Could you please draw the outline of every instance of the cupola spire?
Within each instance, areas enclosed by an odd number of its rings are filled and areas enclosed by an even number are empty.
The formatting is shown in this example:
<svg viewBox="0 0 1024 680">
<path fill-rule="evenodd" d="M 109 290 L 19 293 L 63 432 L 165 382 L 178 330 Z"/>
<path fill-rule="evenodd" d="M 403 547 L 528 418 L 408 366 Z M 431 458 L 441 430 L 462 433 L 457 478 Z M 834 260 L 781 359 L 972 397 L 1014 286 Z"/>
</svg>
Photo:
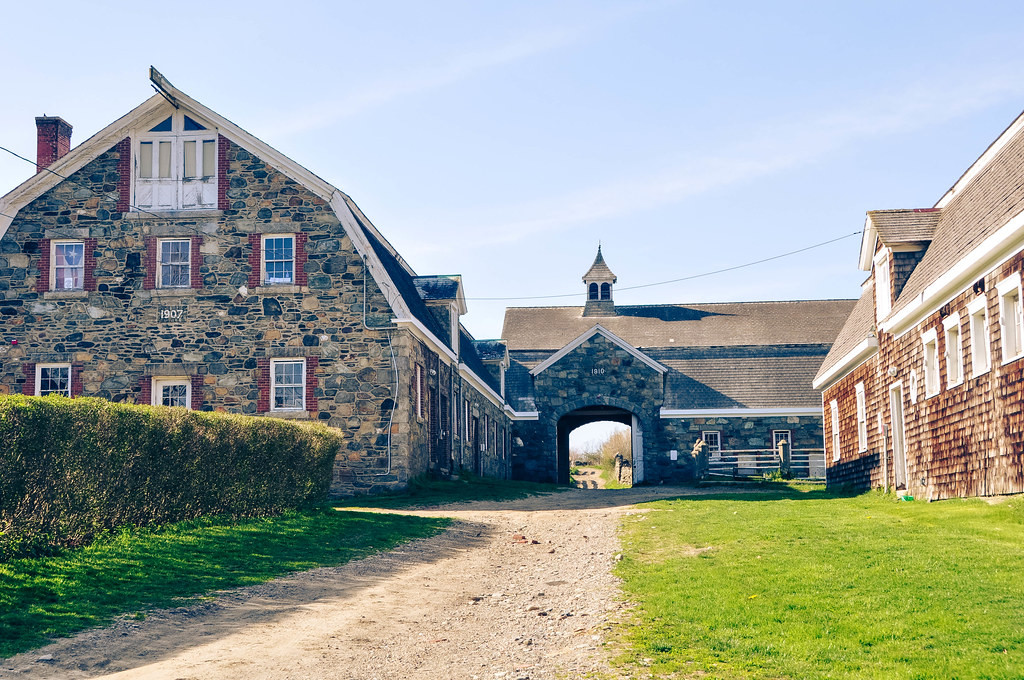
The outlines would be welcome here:
<svg viewBox="0 0 1024 680">
<path fill-rule="evenodd" d="M 605 262 L 600 245 L 599 245 L 596 257 L 591 267 L 582 278 L 586 288 L 586 303 L 584 309 L 583 316 L 614 316 L 615 312 L 612 291 L 613 285 L 618 279 Z"/>
</svg>

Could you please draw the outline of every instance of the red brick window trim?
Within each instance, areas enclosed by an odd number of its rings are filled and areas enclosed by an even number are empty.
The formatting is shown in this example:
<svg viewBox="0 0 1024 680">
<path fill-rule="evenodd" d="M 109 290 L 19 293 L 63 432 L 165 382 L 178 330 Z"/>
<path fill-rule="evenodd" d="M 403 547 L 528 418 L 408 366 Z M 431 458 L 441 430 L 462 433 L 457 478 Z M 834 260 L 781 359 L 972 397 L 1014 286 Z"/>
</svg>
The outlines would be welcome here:
<svg viewBox="0 0 1024 680">
<path fill-rule="evenodd" d="M 86 238 L 84 241 L 84 262 L 83 289 L 86 291 L 95 291 L 97 287 L 95 274 L 96 264 L 96 250 L 98 246 L 98 242 L 96 238 Z"/>
<path fill-rule="evenodd" d="M 258 383 L 259 393 L 257 404 L 257 411 L 261 413 L 269 412 L 270 408 L 270 358 L 257 358 Z"/>
<path fill-rule="evenodd" d="M 318 357 L 307 357 L 306 362 L 305 385 L 305 407 L 307 411 L 314 412 L 318 412 L 318 399 L 316 395 L 316 389 L 318 384 L 316 376 L 316 371 L 319 361 Z"/>
<path fill-rule="evenodd" d="M 294 273 L 295 285 L 304 286 L 308 286 L 308 277 L 305 269 L 305 265 L 307 261 L 306 248 L 307 234 L 303 233 L 296 233 L 294 243 Z"/>
<path fill-rule="evenodd" d="M 50 272 L 51 250 L 51 243 L 50 239 L 43 239 L 39 241 L 38 247 L 40 256 L 39 265 L 39 273 L 37 285 L 37 292 L 44 292 L 50 290 Z"/>
<path fill-rule="evenodd" d="M 117 183 L 118 193 L 118 199 L 116 208 L 119 213 L 127 213 L 131 208 L 131 142 L 130 138 L 125 138 L 117 144 L 116 149 L 118 156 L 118 179 Z"/>
<path fill-rule="evenodd" d="M 22 385 L 22 394 L 26 396 L 35 396 L 36 374 L 36 364 L 33 362 L 28 362 L 21 365 L 24 377 L 24 381 Z"/>
<path fill-rule="evenodd" d="M 218 210 L 229 210 L 229 204 L 227 194 L 228 185 L 229 155 L 230 142 L 223 135 L 218 135 Z"/>
<path fill-rule="evenodd" d="M 145 273 L 143 283 L 143 288 L 147 290 L 155 289 L 156 285 L 156 273 L 158 265 L 157 256 L 157 239 L 154 237 L 145 237 L 145 260 L 144 265 Z"/>
<path fill-rule="evenodd" d="M 203 284 L 200 268 L 202 261 L 202 255 L 201 251 L 202 243 L 202 236 L 196 235 L 191 237 L 190 277 L 191 289 L 201 289 Z"/>
<path fill-rule="evenodd" d="M 250 249 L 249 258 L 250 269 L 248 285 L 249 289 L 259 287 L 263 278 L 262 271 L 262 235 L 258 233 L 248 235 Z"/>
<path fill-rule="evenodd" d="M 204 380 L 202 375 L 194 375 L 190 377 L 191 385 L 191 408 L 195 411 L 201 411 L 204 404 Z"/>
<path fill-rule="evenodd" d="M 152 405 L 152 392 L 153 378 L 149 376 L 145 376 L 139 379 L 139 395 L 137 403 L 141 405 Z"/>
</svg>

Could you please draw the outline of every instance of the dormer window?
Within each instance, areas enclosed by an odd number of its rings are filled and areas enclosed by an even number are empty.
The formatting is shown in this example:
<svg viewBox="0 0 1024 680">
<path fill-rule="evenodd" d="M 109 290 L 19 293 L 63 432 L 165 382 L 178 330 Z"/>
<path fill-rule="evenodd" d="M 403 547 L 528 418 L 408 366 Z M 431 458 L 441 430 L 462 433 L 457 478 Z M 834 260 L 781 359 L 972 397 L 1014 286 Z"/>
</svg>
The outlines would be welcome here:
<svg viewBox="0 0 1024 680">
<path fill-rule="evenodd" d="M 134 205 L 143 210 L 212 209 L 217 208 L 217 184 L 218 148 L 216 131 L 181 111 L 177 111 L 136 136 L 135 142 Z"/>
</svg>

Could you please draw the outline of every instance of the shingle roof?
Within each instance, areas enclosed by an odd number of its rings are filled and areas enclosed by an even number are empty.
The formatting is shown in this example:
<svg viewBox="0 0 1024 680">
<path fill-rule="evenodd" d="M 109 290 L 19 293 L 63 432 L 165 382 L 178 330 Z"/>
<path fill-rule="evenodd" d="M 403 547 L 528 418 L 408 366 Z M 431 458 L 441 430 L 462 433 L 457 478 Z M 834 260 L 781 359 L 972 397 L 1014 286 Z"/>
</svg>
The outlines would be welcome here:
<svg viewBox="0 0 1024 680">
<path fill-rule="evenodd" d="M 439 340 L 450 347 L 451 342 L 450 335 L 441 328 L 436 319 L 427 307 L 420 295 L 413 278 L 384 245 L 374 234 L 373 230 L 364 228 L 364 232 L 370 244 L 413 316 L 429 330 Z"/>
<path fill-rule="evenodd" d="M 855 300 L 810 300 L 805 301 L 632 306 L 615 306 L 616 316 L 604 316 L 599 319 L 602 326 L 637 348 L 685 346 L 690 347 L 796 344 L 831 344 L 854 307 Z M 502 335 L 511 350 L 557 350 L 593 326 L 596 319 L 582 316 L 582 307 L 507 308 Z"/>
<path fill-rule="evenodd" d="M 933 238 L 941 216 L 941 210 L 934 208 L 927 209 L 893 210 L 883 210 L 871 211 L 867 213 L 878 232 L 879 239 L 886 244 L 929 241 Z"/>
<path fill-rule="evenodd" d="M 482 361 L 494 361 L 503 360 L 507 354 L 507 348 L 506 343 L 502 340 L 495 340 L 475 340 L 473 344 L 478 355 Z"/>
<path fill-rule="evenodd" d="M 584 282 L 595 279 L 600 280 L 610 279 L 613 283 L 618 279 L 607 265 L 603 257 L 600 245 L 597 254 L 593 264 L 583 277 Z"/>
<path fill-rule="evenodd" d="M 898 312 L 921 294 L 925 288 L 947 271 L 967 253 L 971 251 L 1016 215 L 1024 204 L 1024 183 L 1021 179 L 1024 168 L 1024 133 L 1018 132 L 956 193 L 947 194 L 952 196 L 943 207 L 931 244 L 908 280 L 894 306 L 893 313 Z"/>
<path fill-rule="evenodd" d="M 415 276 L 412 280 L 421 298 L 425 300 L 448 300 L 455 299 L 458 293 L 460 281 L 458 276 L 442 275 L 434 275 L 432 276 Z"/>
<path fill-rule="evenodd" d="M 475 374 L 496 392 L 500 394 L 500 382 L 496 381 L 484 364 L 477 352 L 474 339 L 465 331 L 460 329 L 460 360 Z"/>
<path fill-rule="evenodd" d="M 873 294 L 873 285 L 867 285 L 837 337 L 815 377 L 822 375 L 838 364 L 840 360 L 852 351 L 864 340 L 874 334 L 875 320 Z"/>
</svg>

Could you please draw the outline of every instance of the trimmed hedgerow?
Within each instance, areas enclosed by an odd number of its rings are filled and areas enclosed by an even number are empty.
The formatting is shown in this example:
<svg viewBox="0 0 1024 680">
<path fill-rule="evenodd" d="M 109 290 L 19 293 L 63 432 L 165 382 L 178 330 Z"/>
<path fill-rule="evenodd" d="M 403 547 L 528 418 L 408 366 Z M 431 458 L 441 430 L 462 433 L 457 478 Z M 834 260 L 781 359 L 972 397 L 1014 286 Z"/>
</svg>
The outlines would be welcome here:
<svg viewBox="0 0 1024 680">
<path fill-rule="evenodd" d="M 144 526 L 184 520 L 212 514 L 227 514 L 239 517 L 266 515 L 324 500 L 328 491 L 333 460 L 343 441 L 341 433 L 324 426 L 237 415 L 112 403 L 101 399 L 9 396 L 0 398 L 0 561 L 17 556 L 38 555 L 85 544 L 98 534 L 123 526 Z"/>
</svg>

